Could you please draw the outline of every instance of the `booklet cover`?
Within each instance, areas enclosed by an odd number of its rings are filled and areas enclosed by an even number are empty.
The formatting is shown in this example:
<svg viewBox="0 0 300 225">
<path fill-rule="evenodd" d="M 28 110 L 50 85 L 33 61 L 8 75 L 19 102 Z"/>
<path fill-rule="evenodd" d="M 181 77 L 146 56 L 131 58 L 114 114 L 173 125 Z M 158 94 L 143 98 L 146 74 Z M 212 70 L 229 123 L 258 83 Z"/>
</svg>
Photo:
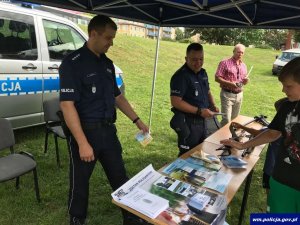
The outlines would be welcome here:
<svg viewBox="0 0 300 225">
<path fill-rule="evenodd" d="M 193 156 L 191 157 L 197 158 L 209 163 L 221 164 L 221 162 L 219 158 L 217 157 L 219 156 L 212 155 L 207 153 L 203 151 L 196 151 L 190 155 Z"/>
<path fill-rule="evenodd" d="M 162 172 L 173 178 L 187 182 L 197 186 L 202 186 L 214 173 L 214 171 L 208 169 L 198 164 L 191 163 L 184 159 L 178 158 L 163 170 Z"/>
<path fill-rule="evenodd" d="M 152 185 L 151 192 L 156 194 L 169 200 L 170 207 L 165 211 L 170 217 L 168 221 L 164 221 L 166 224 L 175 225 L 175 224 L 182 225 L 186 224 L 191 225 L 219 225 L 223 224 L 225 220 L 226 208 L 226 198 L 222 195 L 217 194 L 209 191 L 175 179 L 165 176 L 164 176 Z M 157 218 L 163 220 L 163 214 L 159 214 L 161 215 Z"/>
<path fill-rule="evenodd" d="M 151 218 L 156 218 L 158 215 L 169 207 L 169 203 L 168 200 L 153 194 L 146 190 L 150 187 L 143 189 L 140 187 L 144 184 L 152 185 L 153 181 L 158 179 L 161 175 L 153 169 L 152 165 L 150 165 L 136 175 L 114 192 L 111 194 L 114 200 L 123 204 Z"/>
<path fill-rule="evenodd" d="M 190 158 L 186 158 L 185 160 L 190 163 L 195 164 L 200 166 L 198 167 L 203 167 L 205 168 L 209 171 L 219 171 L 222 167 L 222 163 L 220 164 L 213 163 L 209 163 L 197 158 L 193 157 L 188 157 Z"/>
<path fill-rule="evenodd" d="M 169 207 L 169 201 L 165 199 L 158 196 L 150 193 L 139 188 L 136 188 L 136 189 L 132 191 L 126 195 L 122 198 L 120 198 L 120 202 L 136 210 L 146 215 L 151 218 L 155 218 L 163 211 Z"/>
<path fill-rule="evenodd" d="M 231 155 L 229 156 L 222 156 L 221 159 L 222 162 L 226 167 L 231 168 L 246 168 L 247 166 L 247 162 L 242 159 L 241 158 L 236 156 Z"/>
<path fill-rule="evenodd" d="M 140 144 L 144 147 L 148 145 L 153 139 L 151 135 L 149 134 L 151 133 L 145 133 L 145 134 L 141 131 L 139 131 L 136 135 L 135 137 L 138 142 L 140 142 Z"/>
<path fill-rule="evenodd" d="M 221 171 L 217 172 L 210 169 L 204 166 L 203 165 L 204 161 L 191 157 L 190 157 L 186 159 L 178 159 L 173 162 L 162 171 L 164 173 L 171 177 L 200 187 L 201 186 L 223 193 L 226 189 L 233 175 L 225 173 Z M 216 165 L 215 163 L 211 165 Z"/>
<path fill-rule="evenodd" d="M 227 203 L 225 196 L 211 192 L 184 182 L 162 175 L 153 169 L 152 165 L 149 165 L 126 183 L 114 192 L 111 194 L 114 200 L 130 207 L 139 212 L 152 218 L 160 212 L 155 219 L 165 224 L 172 225 L 197 225 L 201 224 L 208 225 L 224 225 Z M 168 207 L 163 210 L 166 206 L 158 207 L 156 203 L 160 203 L 163 205 L 166 200 L 168 203 Z M 148 208 L 151 204 L 153 204 L 153 208 Z M 157 197 L 153 197 L 154 194 Z"/>
</svg>

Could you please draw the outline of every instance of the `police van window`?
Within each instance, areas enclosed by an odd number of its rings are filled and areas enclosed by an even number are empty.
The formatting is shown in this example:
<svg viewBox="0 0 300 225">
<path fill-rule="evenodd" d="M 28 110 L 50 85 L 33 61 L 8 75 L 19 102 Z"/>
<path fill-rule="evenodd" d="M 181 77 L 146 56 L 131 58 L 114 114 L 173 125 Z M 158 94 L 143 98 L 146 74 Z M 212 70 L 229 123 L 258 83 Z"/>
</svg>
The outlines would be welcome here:
<svg viewBox="0 0 300 225">
<path fill-rule="evenodd" d="M 5 59 L 28 60 L 35 60 L 38 58 L 37 53 L 37 47 L 35 31 L 33 17 L 16 13 L 6 12 L 0 10 L 0 59 Z"/>
<path fill-rule="evenodd" d="M 293 53 L 291 57 L 291 60 L 295 58 L 300 57 L 300 53 Z"/>
<path fill-rule="evenodd" d="M 77 49 L 81 47 L 84 44 L 85 40 L 76 30 L 71 27 L 70 26 L 54 22 L 53 21 L 43 20 L 43 23 L 47 41 L 48 45 L 48 49 L 49 53 L 50 61 L 58 61 L 62 60 L 65 56 Z"/>
</svg>

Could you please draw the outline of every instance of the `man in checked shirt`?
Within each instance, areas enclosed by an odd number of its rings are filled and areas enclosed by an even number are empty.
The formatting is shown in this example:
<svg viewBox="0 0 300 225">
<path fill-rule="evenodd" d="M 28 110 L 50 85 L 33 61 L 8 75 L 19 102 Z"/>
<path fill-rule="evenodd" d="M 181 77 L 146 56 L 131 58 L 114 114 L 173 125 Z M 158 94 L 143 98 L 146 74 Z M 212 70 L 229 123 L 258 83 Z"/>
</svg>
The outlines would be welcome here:
<svg viewBox="0 0 300 225">
<path fill-rule="evenodd" d="M 221 90 L 220 94 L 221 104 L 221 112 L 225 114 L 222 117 L 221 126 L 223 126 L 239 115 L 243 97 L 243 86 L 247 84 L 249 80 L 247 76 L 247 68 L 245 64 L 242 60 L 245 50 L 245 46 L 241 44 L 237 44 L 234 48 L 232 57 L 224 60 L 220 62 L 217 70 L 215 76 L 215 81 L 220 83 Z"/>
</svg>

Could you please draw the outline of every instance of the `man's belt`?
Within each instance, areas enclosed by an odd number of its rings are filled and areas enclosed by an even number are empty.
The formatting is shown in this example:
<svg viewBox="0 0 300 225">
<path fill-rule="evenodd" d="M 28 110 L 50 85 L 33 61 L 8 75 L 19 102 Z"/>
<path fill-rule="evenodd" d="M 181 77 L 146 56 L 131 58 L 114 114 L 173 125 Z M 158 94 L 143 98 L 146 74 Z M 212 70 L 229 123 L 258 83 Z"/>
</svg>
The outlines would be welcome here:
<svg viewBox="0 0 300 225">
<path fill-rule="evenodd" d="M 190 122 L 191 123 L 196 123 L 196 124 L 200 122 L 203 122 L 204 120 L 204 118 L 195 114 L 189 113 L 185 113 L 180 111 L 173 107 L 171 110 L 173 113 L 174 111 L 174 114 L 178 113 L 182 113 L 184 116 L 185 120 Z"/>
<path fill-rule="evenodd" d="M 235 91 L 227 89 L 223 89 L 225 88 L 221 89 L 226 92 L 233 93 L 234 94 L 238 94 L 242 92 L 243 91 Z"/>
<path fill-rule="evenodd" d="M 192 114 L 184 114 L 186 115 L 185 118 L 187 122 L 187 123 L 194 124 L 203 124 L 205 119 L 203 117 Z"/>
<path fill-rule="evenodd" d="M 111 119 L 103 119 L 97 122 L 81 122 L 81 125 L 83 129 L 88 129 L 86 130 L 95 129 L 102 128 L 106 126 L 112 126 L 114 123 L 115 122 Z"/>
</svg>

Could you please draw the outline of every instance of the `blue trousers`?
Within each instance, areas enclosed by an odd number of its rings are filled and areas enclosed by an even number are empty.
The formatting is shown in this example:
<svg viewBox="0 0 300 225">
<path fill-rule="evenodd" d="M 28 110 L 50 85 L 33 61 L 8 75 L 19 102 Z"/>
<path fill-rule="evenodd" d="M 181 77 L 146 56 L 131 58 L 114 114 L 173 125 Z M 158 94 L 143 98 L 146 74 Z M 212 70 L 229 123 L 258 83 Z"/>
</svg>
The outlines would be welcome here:
<svg viewBox="0 0 300 225">
<path fill-rule="evenodd" d="M 189 130 L 189 135 L 187 136 L 182 135 L 182 133 L 177 133 L 178 137 L 178 142 L 179 152 L 178 156 L 180 156 L 185 153 L 187 152 L 199 144 L 203 142 L 207 135 L 206 136 L 207 125 L 206 127 L 206 122 L 204 118 L 193 118 L 186 116 L 185 118 L 185 122 Z"/>
<path fill-rule="evenodd" d="M 128 180 L 126 173 L 122 156 L 122 148 L 117 136 L 116 128 L 114 124 L 106 124 L 91 128 L 91 127 L 85 129 L 83 125 L 83 129 L 88 141 L 92 147 L 94 151 L 95 160 L 91 162 L 85 162 L 80 159 L 79 151 L 77 143 L 72 136 L 68 138 L 69 143 L 70 163 L 70 178 L 69 201 L 69 213 L 70 215 L 84 220 L 87 216 L 89 192 L 89 181 L 97 160 L 101 163 L 106 175 L 113 190 L 118 188 Z"/>
</svg>

